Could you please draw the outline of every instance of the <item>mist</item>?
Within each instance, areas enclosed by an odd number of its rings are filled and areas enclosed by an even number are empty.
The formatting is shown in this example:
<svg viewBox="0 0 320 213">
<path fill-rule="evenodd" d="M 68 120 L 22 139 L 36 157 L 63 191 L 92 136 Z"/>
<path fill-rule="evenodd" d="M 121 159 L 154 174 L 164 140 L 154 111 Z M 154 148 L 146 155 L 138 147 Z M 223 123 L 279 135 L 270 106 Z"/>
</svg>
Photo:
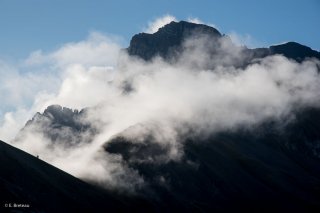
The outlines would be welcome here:
<svg viewBox="0 0 320 213">
<path fill-rule="evenodd" d="M 170 161 L 179 161 L 183 155 L 183 141 L 181 137 L 189 134 L 192 128 L 193 134 L 205 136 L 222 131 L 231 131 L 241 128 L 253 128 L 269 118 L 279 120 L 289 117 L 296 110 L 308 107 L 320 107 L 320 78 L 317 66 L 320 62 L 311 59 L 298 63 L 279 55 L 264 58 L 244 67 L 234 66 L 233 61 L 239 63 L 246 57 L 241 47 L 231 46 L 223 41 L 219 44 L 219 54 L 210 55 L 207 37 L 192 37 L 185 41 L 182 54 L 174 61 L 169 63 L 158 57 L 148 62 L 129 56 L 122 50 L 118 41 L 101 34 L 93 33 L 84 41 L 66 44 L 52 53 L 34 52 L 23 64 L 30 70 L 50 70 L 50 78 L 46 73 L 25 79 L 25 76 L 33 76 L 33 71 L 18 73 L 16 79 L 24 79 L 20 90 L 29 94 L 28 99 L 24 100 L 24 93 L 12 100 L 12 105 L 8 108 L 0 129 L 1 139 L 9 141 L 15 146 L 28 152 L 79 178 L 97 183 L 105 187 L 133 192 L 138 188 L 148 185 L 136 170 L 128 167 L 120 156 L 103 151 L 103 146 L 114 138 L 120 136 L 126 138 L 133 143 L 147 143 L 152 135 L 152 142 L 166 148 L 163 157 L 146 159 L 153 163 L 161 164 Z M 87 109 L 77 122 L 88 124 L 95 129 L 94 134 L 84 130 L 77 138 L 67 129 L 62 129 L 58 134 L 69 136 L 57 143 L 44 134 L 50 125 L 41 119 L 37 126 L 24 129 L 19 137 L 14 137 L 24 125 L 37 111 L 41 112 L 52 104 L 79 110 Z M 13 83 L 9 77 L 6 81 Z M 168 16 L 168 20 L 174 19 Z"/>
</svg>

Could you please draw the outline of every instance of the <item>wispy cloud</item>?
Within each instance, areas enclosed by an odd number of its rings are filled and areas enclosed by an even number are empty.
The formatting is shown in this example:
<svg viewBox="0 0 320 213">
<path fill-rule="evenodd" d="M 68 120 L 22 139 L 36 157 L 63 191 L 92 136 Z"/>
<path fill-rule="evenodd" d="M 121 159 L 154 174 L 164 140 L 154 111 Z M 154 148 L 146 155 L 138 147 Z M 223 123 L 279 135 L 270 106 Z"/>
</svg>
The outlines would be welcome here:
<svg viewBox="0 0 320 213">
<path fill-rule="evenodd" d="M 108 37 L 98 32 L 92 32 L 85 41 L 75 42 L 65 44 L 54 52 L 46 54 L 41 50 L 38 50 L 30 54 L 29 58 L 25 59 L 25 64 L 30 66 L 35 65 L 50 63 L 56 64 L 60 66 L 66 66 L 78 63 L 85 66 L 101 66 L 106 65 L 111 66 L 116 64 L 118 53 L 120 49 L 118 38 L 114 36 Z"/>
<path fill-rule="evenodd" d="M 265 45 L 266 44 L 262 42 L 257 40 L 249 34 L 240 34 L 234 31 L 231 32 L 227 34 L 235 44 L 239 46 L 245 46 L 251 48 L 264 47 Z"/>
<path fill-rule="evenodd" d="M 114 74 L 113 69 L 117 62 L 117 59 L 120 48 L 119 39 L 112 36 L 109 37 L 96 32 L 89 34 L 87 39 L 78 42 L 68 43 L 53 52 L 43 53 L 42 49 L 31 53 L 29 57 L 20 64 L 16 65 L 12 65 L 4 62 L 0 63 L 0 73 L 2 74 L 0 90 L 0 96 L 3 101 L 0 110 L 3 117 L 0 124 L 0 135 L 2 140 L 10 141 L 23 125 L 35 112 L 44 110 L 45 107 L 51 104 L 59 103 L 65 106 L 80 108 L 94 105 L 101 101 L 101 97 L 107 98 L 106 93 L 107 82 L 112 79 Z M 22 111 L 26 113 L 19 113 Z"/>
<path fill-rule="evenodd" d="M 214 28 L 219 30 L 218 26 L 215 24 L 211 23 L 207 23 L 203 21 L 199 18 L 195 17 L 188 17 L 187 20 L 189 22 L 197 24 L 204 24 L 209 26 L 214 27 Z"/>
<path fill-rule="evenodd" d="M 161 17 L 157 18 L 154 20 L 148 23 L 148 25 L 143 31 L 147 33 L 153 33 L 157 32 L 159 28 L 163 27 L 164 25 L 168 24 L 173 21 L 177 21 L 176 17 L 168 14 Z"/>
</svg>

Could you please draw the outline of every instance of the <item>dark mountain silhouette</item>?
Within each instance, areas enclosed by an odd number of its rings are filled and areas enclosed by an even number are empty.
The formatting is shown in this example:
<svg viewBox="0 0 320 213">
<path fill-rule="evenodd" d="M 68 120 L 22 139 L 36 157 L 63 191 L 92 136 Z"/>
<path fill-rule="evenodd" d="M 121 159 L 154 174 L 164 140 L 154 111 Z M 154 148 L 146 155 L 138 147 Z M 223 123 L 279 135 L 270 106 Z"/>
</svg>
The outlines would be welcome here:
<svg viewBox="0 0 320 213">
<path fill-rule="evenodd" d="M 293 59 L 299 62 L 300 62 L 307 58 L 316 58 L 320 60 L 320 53 L 316 51 L 311 49 L 311 48 L 300 44 L 295 42 L 288 42 L 288 43 L 272 46 L 269 47 L 271 54 L 281 54 L 287 57 L 288 58 Z"/>
<path fill-rule="evenodd" d="M 126 49 L 129 55 L 141 58 L 145 60 L 149 60 L 156 56 L 159 56 L 167 60 L 180 53 L 182 49 L 182 45 L 185 40 L 193 36 L 206 35 L 211 41 L 216 43 L 219 40 L 223 39 L 228 42 L 230 46 L 235 46 L 232 48 L 237 48 L 227 36 L 221 34 L 219 31 L 212 27 L 200 24 L 189 23 L 184 21 L 176 22 L 173 21 L 161 28 L 154 34 L 142 33 L 137 34 L 131 39 L 130 46 Z M 272 46 L 268 48 L 263 48 L 249 49 L 243 46 L 241 54 L 245 55 L 246 59 L 246 64 L 248 64 L 255 59 L 277 54 L 280 54 L 286 57 L 300 62 L 307 58 L 315 58 L 320 59 L 320 53 L 310 48 L 295 42 L 289 42 L 284 44 Z"/>
<path fill-rule="evenodd" d="M 219 31 L 211 27 L 205 25 L 199 24 L 195 24 L 183 21 L 179 22 L 180 23 L 173 22 L 161 28 L 154 34 L 142 33 L 133 36 L 131 40 L 130 45 L 127 50 L 129 54 L 133 56 L 137 56 L 145 60 L 149 60 L 155 56 L 160 56 L 164 58 L 168 59 L 174 54 L 180 51 L 180 48 L 185 39 L 189 37 L 204 34 L 209 35 L 213 39 L 217 39 L 222 37 Z"/>
<path fill-rule="evenodd" d="M 319 164 L 320 152 L 319 144 L 320 138 L 320 109 L 310 108 L 297 113 L 294 122 L 271 120 L 265 122 L 253 129 L 239 129 L 231 131 L 226 131 L 206 137 L 200 135 L 180 136 L 184 140 L 183 157 L 180 161 L 169 161 L 165 163 L 153 163 L 158 159 L 167 155 L 168 149 L 156 143 L 151 137 L 147 137 L 146 141 L 135 142 L 130 139 L 126 139 L 121 133 L 105 144 L 104 149 L 111 154 L 121 155 L 127 165 L 137 171 L 148 184 L 148 188 L 142 188 L 136 192 L 138 196 L 113 193 L 85 183 L 22 151 L 0 141 L 0 150 L 1 188 L 0 199 L 6 203 L 25 203 L 30 204 L 32 208 L 24 208 L 23 212 L 79 212 L 122 211 L 126 212 L 131 211 L 173 212 L 177 211 L 198 212 L 318 212 L 320 208 L 320 168 Z"/>
<path fill-rule="evenodd" d="M 62 212 L 125 212 L 129 209 L 133 209 L 139 207 L 139 198 L 130 198 L 130 200 L 124 196 L 120 196 L 116 193 L 104 190 L 84 182 L 70 175 L 31 155 L 0 141 L 0 199 L 1 203 L 0 212 L 53 212 L 51 213 Z M 12 207 L 16 204 L 22 204 L 30 207 Z M 148 210 L 148 202 L 143 202 L 146 206 Z M 11 208 L 5 206 L 11 204 Z"/>
<path fill-rule="evenodd" d="M 183 145 L 183 155 L 180 161 L 165 161 L 161 163 L 155 163 L 166 158 L 170 147 L 162 146 L 155 142 L 152 133 L 143 141 L 135 141 L 131 138 L 127 138 L 124 133 L 120 133 L 104 144 L 103 149 L 111 155 L 121 156 L 128 167 L 137 171 L 147 183 L 147 187 L 138 189 L 137 195 L 119 195 L 87 184 L 23 152 L 0 142 L 1 159 L 0 168 L 1 173 L 0 178 L 2 189 L 0 195 L 2 200 L 30 202 L 36 211 L 53 212 L 77 211 L 82 212 L 86 210 L 100 212 L 94 207 L 104 205 L 121 211 L 190 212 L 320 212 L 320 109 L 312 107 L 293 112 L 294 118 L 290 117 L 283 120 L 268 120 L 251 129 L 241 128 L 224 131 L 207 136 L 199 135 L 190 130 L 188 135 L 181 134 L 180 140 Z M 294 42 L 264 48 L 250 49 L 243 47 L 236 47 L 229 38 L 212 27 L 180 21 L 182 22 L 172 22 L 153 34 L 141 33 L 133 37 L 127 50 L 129 55 L 148 61 L 157 56 L 169 61 L 176 60 L 184 49 L 184 43 L 190 36 L 195 37 L 203 34 L 208 41 L 209 53 L 213 57 L 224 57 L 228 52 L 221 53 L 221 42 L 226 42 L 245 56 L 238 61 L 236 57 L 230 65 L 245 66 L 260 58 L 278 54 L 300 62 L 307 58 L 320 58 L 320 54 L 310 48 Z M 94 135 L 96 130 L 82 119 L 86 110 L 76 111 L 58 106 L 50 106 L 42 113 L 38 113 L 26 125 L 17 137 L 23 137 L 24 132 L 30 129 L 37 129 L 57 143 L 62 142 L 67 144 L 71 137 L 79 141 L 85 141 L 81 136 L 84 131 Z M 56 204 L 52 211 L 51 206 L 53 200 Z M 214 66 L 214 63 L 207 66 Z"/>
<path fill-rule="evenodd" d="M 149 191 L 143 191 L 144 194 L 156 194 L 156 199 L 160 200 L 167 205 L 180 210 L 195 212 L 198 211 L 211 212 L 215 211 L 220 212 L 314 212 L 320 211 L 320 168 L 319 164 L 320 152 L 320 123 L 320 109 L 311 108 L 296 114 L 295 122 L 291 122 L 286 125 L 281 121 L 270 120 L 251 130 L 241 129 L 230 131 L 224 131 L 204 138 L 200 135 L 187 136 L 184 140 L 183 158 L 179 161 L 170 161 L 164 164 L 154 163 L 154 160 L 167 155 L 168 150 L 148 138 L 145 142 L 133 142 L 120 135 L 105 144 L 106 151 L 121 155 L 128 165 L 138 171 L 150 185 Z"/>
</svg>

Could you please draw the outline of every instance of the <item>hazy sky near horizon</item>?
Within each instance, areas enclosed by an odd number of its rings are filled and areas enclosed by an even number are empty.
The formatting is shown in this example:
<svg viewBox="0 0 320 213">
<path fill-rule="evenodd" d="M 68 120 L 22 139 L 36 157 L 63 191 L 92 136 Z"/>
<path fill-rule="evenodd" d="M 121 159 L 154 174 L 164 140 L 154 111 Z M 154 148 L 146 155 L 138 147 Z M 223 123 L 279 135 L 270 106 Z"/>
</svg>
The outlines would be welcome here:
<svg viewBox="0 0 320 213">
<path fill-rule="evenodd" d="M 33 0 L 0 0 L 0 59 L 24 59 L 32 52 L 40 49 L 44 51 L 51 51 L 68 42 L 74 42 L 84 39 L 90 32 L 95 31 L 118 36 L 125 48 L 133 35 L 142 31 L 148 23 L 164 15 L 169 14 L 180 20 L 186 20 L 190 18 L 197 18 L 206 23 L 214 24 L 224 34 L 235 33 L 253 46 L 267 46 L 288 41 L 297 41 L 320 51 L 320 29 L 319 25 L 320 17 L 320 1 L 314 0 L 288 0 L 278 1 L 274 0 L 262 1 L 247 0 L 241 1 L 225 0 L 227 1 L 207 0 L 188 1 L 178 0 L 173 1 L 165 0 L 161 1 L 141 0 L 132 1 L 118 0 L 105 1 L 101 0 L 92 1 L 86 0 L 57 0 L 53 1 Z"/>
</svg>

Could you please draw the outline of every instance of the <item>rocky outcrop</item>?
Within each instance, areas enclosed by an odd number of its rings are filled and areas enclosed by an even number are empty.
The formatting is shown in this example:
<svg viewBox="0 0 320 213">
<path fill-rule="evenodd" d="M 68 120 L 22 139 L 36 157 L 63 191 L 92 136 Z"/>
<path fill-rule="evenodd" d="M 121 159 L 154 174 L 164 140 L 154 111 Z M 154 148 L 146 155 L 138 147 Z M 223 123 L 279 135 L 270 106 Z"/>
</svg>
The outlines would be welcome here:
<svg viewBox="0 0 320 213">
<path fill-rule="evenodd" d="M 36 113 L 32 119 L 27 122 L 24 128 L 20 131 L 15 140 L 19 140 L 27 134 L 32 133 L 39 133 L 49 140 L 54 143 L 58 143 L 67 146 L 71 146 L 89 140 L 96 132 L 95 128 L 88 123 L 86 123 L 84 118 L 85 116 L 86 110 L 79 111 L 70 109 L 66 107 L 62 107 L 58 105 L 51 105 L 46 108 L 43 113 Z"/>
</svg>

